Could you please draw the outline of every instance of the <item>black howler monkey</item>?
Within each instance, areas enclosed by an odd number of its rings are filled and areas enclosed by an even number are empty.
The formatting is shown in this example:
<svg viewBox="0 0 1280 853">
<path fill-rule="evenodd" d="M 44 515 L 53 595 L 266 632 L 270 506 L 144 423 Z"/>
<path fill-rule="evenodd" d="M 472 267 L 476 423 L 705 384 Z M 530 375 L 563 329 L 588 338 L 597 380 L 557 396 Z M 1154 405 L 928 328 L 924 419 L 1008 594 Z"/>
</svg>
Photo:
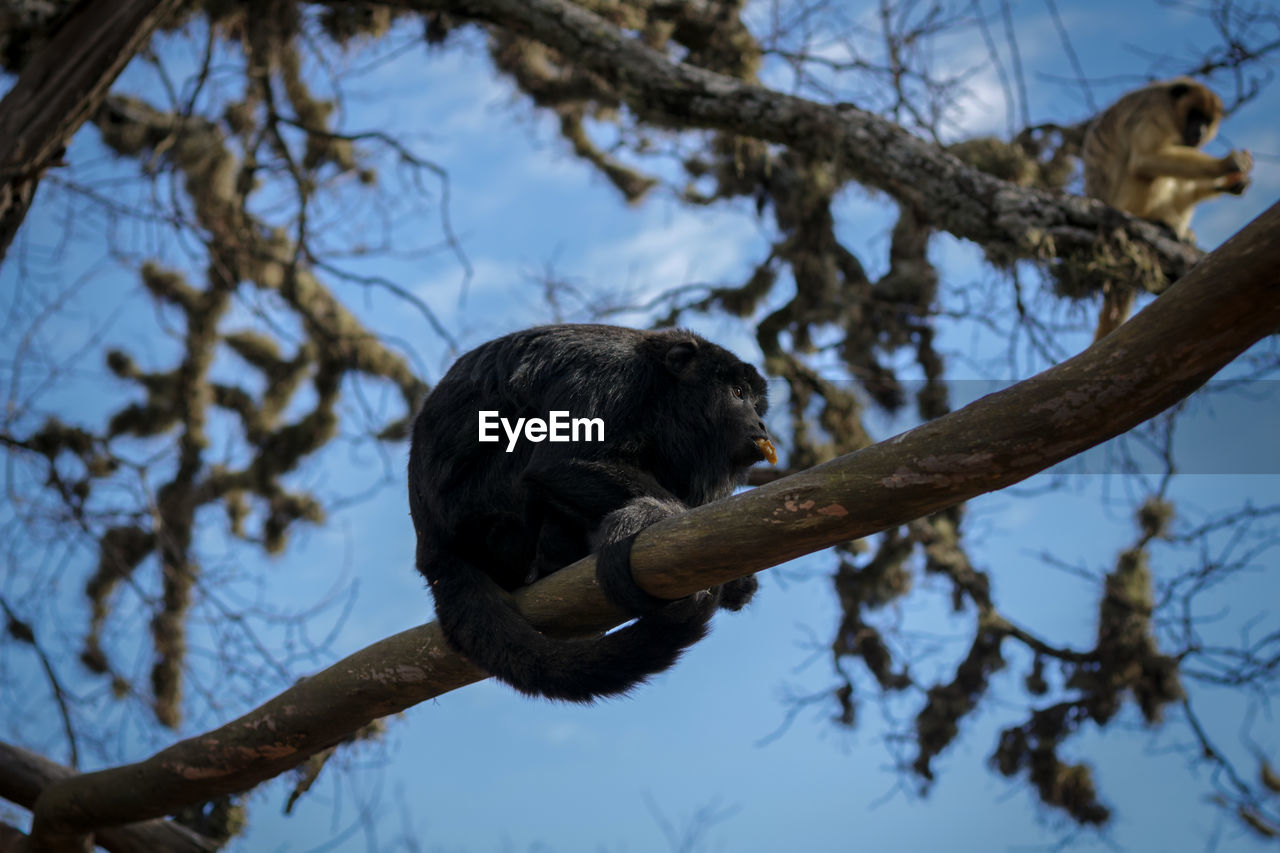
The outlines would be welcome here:
<svg viewBox="0 0 1280 853">
<path fill-rule="evenodd" d="M 409 466 L 410 509 L 417 534 L 417 567 L 429 581 L 442 631 L 450 644 L 479 666 L 525 694 L 578 702 L 622 694 L 672 665 L 683 650 L 703 637 L 715 608 L 739 609 L 751 599 L 758 582 L 749 576 L 677 601 L 658 600 L 641 590 L 630 574 L 630 546 L 635 533 L 654 522 L 730 494 L 752 464 L 774 455 L 765 425 L 766 387 L 758 372 L 726 350 L 685 330 L 643 331 L 600 325 L 557 325 L 518 332 L 487 343 L 461 357 L 427 397 L 414 423 Z M 597 549 L 597 577 L 606 596 L 638 620 L 601 638 L 557 639 L 541 634 L 519 614 L 509 593 L 586 556 Z M 479 442 L 480 411 L 493 411 L 512 424 L 519 418 L 549 418 L 553 411 L 604 421 L 603 441 L 562 442 L 524 440 Z"/>
</svg>

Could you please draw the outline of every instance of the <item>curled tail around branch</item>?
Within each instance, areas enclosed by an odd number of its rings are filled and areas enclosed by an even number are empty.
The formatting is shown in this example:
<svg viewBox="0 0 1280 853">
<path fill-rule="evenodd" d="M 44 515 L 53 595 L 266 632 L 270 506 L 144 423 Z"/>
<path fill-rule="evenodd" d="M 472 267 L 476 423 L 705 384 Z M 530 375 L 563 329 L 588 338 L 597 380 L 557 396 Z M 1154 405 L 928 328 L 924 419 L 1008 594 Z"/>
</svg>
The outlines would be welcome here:
<svg viewBox="0 0 1280 853">
<path fill-rule="evenodd" d="M 602 637 L 566 639 L 549 637 L 538 631 L 520 613 L 513 598 L 480 569 L 454 554 L 437 553 L 429 566 L 420 566 L 435 596 L 438 619 L 447 642 L 478 666 L 525 695 L 588 704 L 599 698 L 625 695 L 653 675 L 671 667 L 685 649 L 707 636 L 709 620 L 720 602 L 718 593 L 704 592 L 668 603 L 650 597 L 639 619 Z M 598 557 L 601 577 L 615 577 L 624 572 L 635 590 L 645 596 L 630 580 L 629 554 L 630 540 L 607 546 Z M 605 593 L 626 611 L 636 613 L 638 608 L 612 595 L 606 587 Z"/>
</svg>

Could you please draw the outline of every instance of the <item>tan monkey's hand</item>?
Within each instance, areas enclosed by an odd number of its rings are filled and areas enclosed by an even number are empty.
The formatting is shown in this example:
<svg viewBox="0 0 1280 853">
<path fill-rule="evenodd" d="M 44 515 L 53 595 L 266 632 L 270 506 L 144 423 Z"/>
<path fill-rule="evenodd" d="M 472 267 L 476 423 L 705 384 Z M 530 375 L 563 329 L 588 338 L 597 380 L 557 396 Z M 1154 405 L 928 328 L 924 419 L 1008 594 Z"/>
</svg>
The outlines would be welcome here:
<svg viewBox="0 0 1280 853">
<path fill-rule="evenodd" d="M 1227 183 L 1231 183 L 1231 178 L 1240 173 L 1247 175 L 1251 170 L 1253 165 L 1253 159 L 1250 151 L 1241 149 L 1232 151 L 1221 160 L 1224 171 L 1224 175 L 1229 179 Z"/>
<path fill-rule="evenodd" d="M 1249 174 L 1242 172 L 1234 172 L 1224 177 L 1221 187 L 1221 191 L 1236 195 L 1242 195 L 1250 184 Z"/>
<path fill-rule="evenodd" d="M 1252 156 L 1248 150 L 1237 150 L 1232 152 L 1223 159 L 1224 165 L 1233 167 L 1231 171 L 1224 175 L 1220 187 L 1221 191 L 1236 195 L 1242 195 L 1250 183 L 1250 177 L 1249 173 L 1253 164 Z"/>
</svg>

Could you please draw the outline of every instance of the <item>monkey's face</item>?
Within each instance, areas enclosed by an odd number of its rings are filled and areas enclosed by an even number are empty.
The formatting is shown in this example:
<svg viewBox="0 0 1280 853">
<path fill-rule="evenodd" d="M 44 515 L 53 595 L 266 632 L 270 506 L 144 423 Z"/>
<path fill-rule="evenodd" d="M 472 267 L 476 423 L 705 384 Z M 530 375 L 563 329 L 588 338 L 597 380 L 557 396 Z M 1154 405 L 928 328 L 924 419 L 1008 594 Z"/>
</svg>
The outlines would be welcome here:
<svg viewBox="0 0 1280 853">
<path fill-rule="evenodd" d="M 680 414 L 675 417 L 706 438 L 700 439 L 703 454 L 712 447 L 725 453 L 717 460 L 705 459 L 724 474 L 743 472 L 752 465 L 767 459 L 772 447 L 763 418 L 768 406 L 766 384 L 754 367 L 739 360 L 731 352 L 707 343 L 700 348 L 691 342 L 680 342 L 670 347 L 665 356 L 667 368 L 676 378 L 678 387 L 672 400 Z"/>
<path fill-rule="evenodd" d="M 1199 147 L 1213 139 L 1216 134 L 1223 111 L 1223 107 L 1220 98 L 1210 90 L 1199 84 L 1188 82 L 1178 82 L 1169 89 L 1174 102 L 1174 110 L 1177 117 L 1183 144 L 1192 147 Z"/>
<path fill-rule="evenodd" d="M 1214 134 L 1210 118 L 1198 109 L 1191 109 L 1188 113 L 1183 132 L 1183 144 L 1192 147 L 1198 147 L 1211 139 Z"/>
<path fill-rule="evenodd" d="M 762 418 L 767 409 L 767 400 L 764 382 L 754 368 L 744 364 L 740 375 L 727 377 L 725 383 L 728 393 L 722 418 L 722 426 L 727 445 L 732 449 L 732 462 L 734 470 L 743 470 L 760 461 L 776 462 L 770 435 Z"/>
</svg>

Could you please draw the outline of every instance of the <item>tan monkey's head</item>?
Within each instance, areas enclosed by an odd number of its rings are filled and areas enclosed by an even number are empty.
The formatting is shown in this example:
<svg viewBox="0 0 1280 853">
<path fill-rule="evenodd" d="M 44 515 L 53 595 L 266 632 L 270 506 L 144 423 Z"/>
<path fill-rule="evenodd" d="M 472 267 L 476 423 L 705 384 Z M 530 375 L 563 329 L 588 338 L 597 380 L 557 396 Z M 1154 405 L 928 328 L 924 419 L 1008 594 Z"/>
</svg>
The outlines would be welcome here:
<svg viewBox="0 0 1280 853">
<path fill-rule="evenodd" d="M 1203 85 L 1189 78 L 1181 77 L 1170 81 L 1166 84 L 1173 103 L 1175 121 L 1183 143 L 1188 146 L 1198 147 L 1210 141 L 1216 135 L 1223 112 L 1223 105 L 1219 96 Z"/>
</svg>

